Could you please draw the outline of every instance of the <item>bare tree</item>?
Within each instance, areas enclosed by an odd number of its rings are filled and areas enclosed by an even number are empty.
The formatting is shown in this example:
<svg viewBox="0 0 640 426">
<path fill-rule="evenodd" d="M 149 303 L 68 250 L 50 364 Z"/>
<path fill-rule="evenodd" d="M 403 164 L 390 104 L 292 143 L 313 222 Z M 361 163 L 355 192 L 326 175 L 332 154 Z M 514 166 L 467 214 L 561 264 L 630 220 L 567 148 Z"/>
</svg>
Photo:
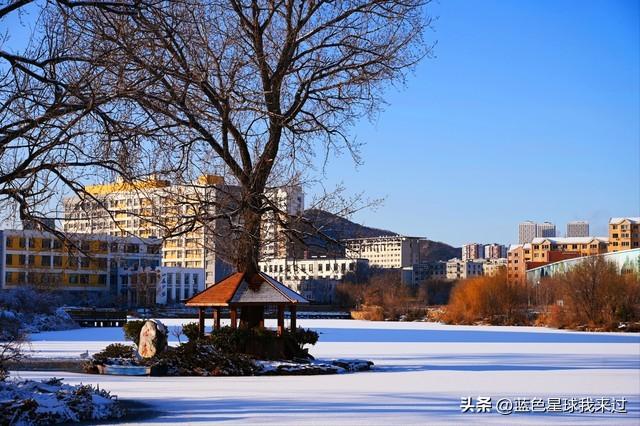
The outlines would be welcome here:
<svg viewBox="0 0 640 426">
<path fill-rule="evenodd" d="M 108 75 L 101 83 L 113 85 L 109 93 L 118 93 L 117 107 L 127 112 L 127 129 L 144 146 L 153 146 L 166 157 L 154 164 L 180 164 L 183 181 L 192 181 L 195 171 L 218 170 L 231 177 L 239 189 L 233 208 L 224 213 L 236 235 L 236 266 L 239 271 L 256 272 L 261 242 L 260 229 L 264 213 L 281 211 L 266 195 L 270 188 L 296 181 L 317 161 L 316 156 L 326 157 L 346 149 L 358 162 L 358 147 L 346 132 L 355 120 L 374 112 L 382 101 L 384 91 L 390 83 L 402 82 L 405 75 L 431 48 L 423 42 L 423 33 L 431 22 L 424 9 L 429 0 L 305 0 L 301 1 L 181 0 L 168 2 L 136 1 L 136 13 L 118 14 L 96 8 L 78 8 L 61 10 L 73 33 L 77 52 L 89 53 Z"/>
<path fill-rule="evenodd" d="M 114 112 L 112 103 L 118 93 L 103 91 L 101 82 L 106 74 L 99 63 L 87 61 L 86 55 L 70 51 L 74 41 L 67 29 L 69 24 L 60 19 L 61 10 L 82 7 L 97 8 L 109 13 L 130 13 L 132 4 L 125 2 L 60 1 L 52 2 L 22 1 L 0 1 L 0 20 L 23 15 L 23 11 L 28 10 L 34 20 L 33 31 L 19 26 L 9 27 L 0 37 L 0 204 L 3 208 L 2 221 L 12 217 L 39 222 L 46 229 L 53 230 L 50 222 L 42 220 L 56 208 L 55 195 L 59 192 L 82 191 L 82 181 L 92 174 L 101 173 L 126 175 L 126 146 L 120 138 L 127 136 L 126 125 Z"/>
</svg>

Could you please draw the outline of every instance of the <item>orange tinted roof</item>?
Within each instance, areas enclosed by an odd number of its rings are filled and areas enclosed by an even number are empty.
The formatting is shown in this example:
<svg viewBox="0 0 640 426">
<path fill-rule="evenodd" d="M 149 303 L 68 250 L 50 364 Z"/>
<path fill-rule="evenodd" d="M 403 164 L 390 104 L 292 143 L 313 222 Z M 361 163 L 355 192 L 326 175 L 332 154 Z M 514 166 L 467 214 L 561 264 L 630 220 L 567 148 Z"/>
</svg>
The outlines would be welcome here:
<svg viewBox="0 0 640 426">
<path fill-rule="evenodd" d="M 193 296 L 185 302 L 185 306 L 196 306 L 200 307 L 213 306 L 227 306 L 231 303 L 236 304 L 279 304 L 284 303 L 288 304 L 307 303 L 309 302 L 299 294 L 274 279 L 263 273 L 259 273 L 245 279 L 245 273 L 238 272 L 230 275 L 214 285 Z"/>
<path fill-rule="evenodd" d="M 185 302 L 186 306 L 207 306 L 226 305 L 232 298 L 243 279 L 245 273 L 238 272 L 228 276 L 219 282 L 197 294 L 192 297 Z"/>
</svg>

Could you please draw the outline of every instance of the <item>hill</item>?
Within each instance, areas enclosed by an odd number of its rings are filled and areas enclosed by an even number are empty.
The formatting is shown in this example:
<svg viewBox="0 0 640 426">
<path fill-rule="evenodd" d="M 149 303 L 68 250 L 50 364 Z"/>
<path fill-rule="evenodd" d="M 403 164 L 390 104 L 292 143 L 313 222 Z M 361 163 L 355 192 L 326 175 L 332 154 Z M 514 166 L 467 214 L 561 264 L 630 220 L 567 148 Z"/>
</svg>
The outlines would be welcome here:
<svg viewBox="0 0 640 426">
<path fill-rule="evenodd" d="M 309 209 L 304 212 L 305 220 L 312 224 L 312 226 L 328 237 L 335 240 L 340 240 L 352 238 L 362 238 L 400 235 L 393 231 L 361 225 L 344 218 L 323 210 L 317 209 Z M 426 240 L 420 246 L 421 258 L 426 261 L 448 260 L 452 258 L 461 256 L 461 248 L 453 247 L 445 243 L 436 241 Z M 321 237 L 309 236 L 304 240 L 312 254 L 321 255 L 325 255 L 338 249 Z"/>
<path fill-rule="evenodd" d="M 317 209 L 309 209 L 304 212 L 305 219 L 312 223 L 314 227 L 329 237 L 338 240 L 353 238 L 366 238 L 370 237 L 398 235 L 397 233 L 387 230 L 364 226 L 351 221 L 347 219 L 323 210 Z"/>
</svg>

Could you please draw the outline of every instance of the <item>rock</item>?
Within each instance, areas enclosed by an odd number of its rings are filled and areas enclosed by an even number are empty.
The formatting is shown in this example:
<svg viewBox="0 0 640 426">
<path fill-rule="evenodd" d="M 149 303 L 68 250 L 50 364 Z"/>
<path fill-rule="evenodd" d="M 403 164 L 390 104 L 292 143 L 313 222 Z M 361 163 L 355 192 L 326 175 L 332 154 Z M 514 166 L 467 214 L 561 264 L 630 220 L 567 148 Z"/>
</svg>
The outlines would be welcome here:
<svg viewBox="0 0 640 426">
<path fill-rule="evenodd" d="M 143 358 L 150 358 L 163 352 L 167 346 L 167 328 L 160 321 L 154 320 L 147 320 L 143 326 L 140 333 L 140 338 L 138 346 L 138 354 Z"/>
</svg>

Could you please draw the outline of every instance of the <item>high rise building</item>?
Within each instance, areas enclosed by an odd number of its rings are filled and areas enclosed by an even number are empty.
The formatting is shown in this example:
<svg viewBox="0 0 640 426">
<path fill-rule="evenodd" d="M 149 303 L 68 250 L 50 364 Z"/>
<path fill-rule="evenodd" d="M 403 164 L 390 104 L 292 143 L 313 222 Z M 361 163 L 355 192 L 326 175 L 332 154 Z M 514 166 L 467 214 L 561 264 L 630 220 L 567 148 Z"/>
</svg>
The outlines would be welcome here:
<svg viewBox="0 0 640 426">
<path fill-rule="evenodd" d="M 479 259 L 483 258 L 484 254 L 484 248 L 482 244 L 476 243 L 469 243 L 462 246 L 462 260 L 472 260 Z"/>
<path fill-rule="evenodd" d="M 589 237 L 589 223 L 586 221 L 573 221 L 567 223 L 566 228 L 566 237 Z"/>
<path fill-rule="evenodd" d="M 507 246 L 495 243 L 491 243 L 493 244 L 488 244 L 484 246 L 484 259 L 499 259 L 507 257 Z"/>
<path fill-rule="evenodd" d="M 613 252 L 632 249 L 640 247 L 640 217 L 619 217 L 617 218 L 611 218 L 609 222 L 609 244 L 608 251 Z"/>
<path fill-rule="evenodd" d="M 536 227 L 536 237 L 556 237 L 556 227 L 553 223 L 545 221 L 541 224 L 537 224 Z"/>
<path fill-rule="evenodd" d="M 297 185 L 275 188 L 267 192 L 267 198 L 274 204 L 278 211 L 269 211 L 263 215 L 262 222 L 262 233 L 261 260 L 284 258 L 301 257 L 301 253 L 296 252 L 295 247 L 300 246 L 294 241 L 289 241 L 284 230 L 284 224 L 290 223 L 291 219 L 299 218 L 304 212 L 304 193 L 302 187 Z"/>
<path fill-rule="evenodd" d="M 535 222 L 531 221 L 526 221 L 519 224 L 519 244 L 523 244 L 531 242 L 536 236 L 537 230 L 537 226 Z"/>
<path fill-rule="evenodd" d="M 544 222 L 540 224 L 536 223 L 532 221 L 527 221 L 519 224 L 519 244 L 530 243 L 534 238 L 539 237 L 556 237 L 556 226 L 552 223 L 548 222 Z"/>
</svg>

